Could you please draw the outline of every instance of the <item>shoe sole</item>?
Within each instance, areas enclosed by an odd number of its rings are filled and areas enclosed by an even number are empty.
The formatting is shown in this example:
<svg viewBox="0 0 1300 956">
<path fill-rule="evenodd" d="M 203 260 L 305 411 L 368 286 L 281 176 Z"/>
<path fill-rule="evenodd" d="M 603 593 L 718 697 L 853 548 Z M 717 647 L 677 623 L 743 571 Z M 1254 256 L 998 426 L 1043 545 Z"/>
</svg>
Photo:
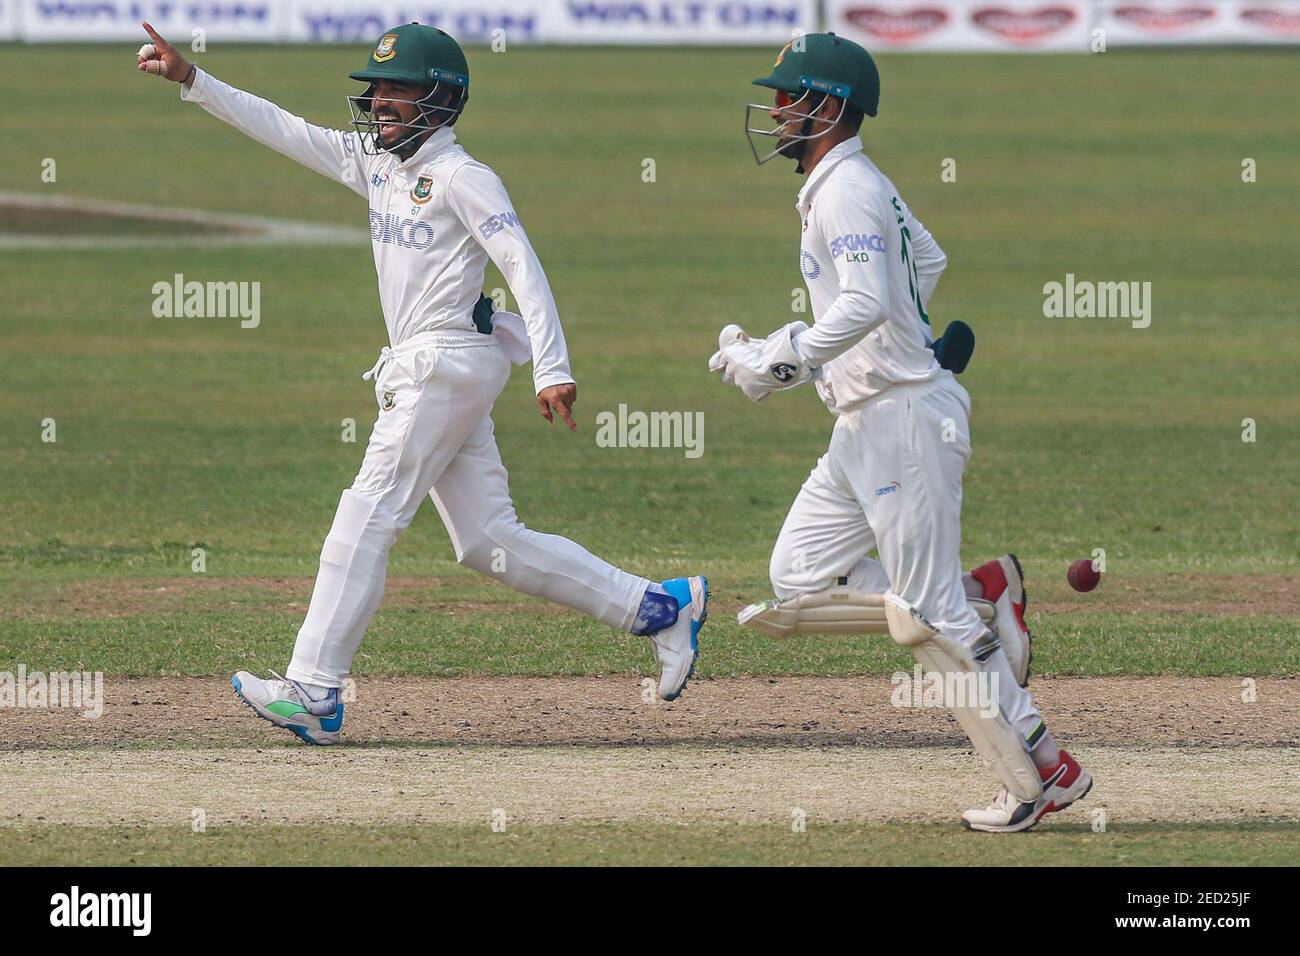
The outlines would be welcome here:
<svg viewBox="0 0 1300 956">
<path fill-rule="evenodd" d="M 698 625 L 692 636 L 692 659 L 687 675 L 682 684 L 673 695 L 660 698 L 666 702 L 676 701 L 685 691 L 693 674 L 699 654 L 698 637 L 708 617 L 709 590 L 707 576 L 700 575 L 702 589 L 703 605 Z"/>
<path fill-rule="evenodd" d="M 231 681 L 232 686 L 240 700 L 254 712 L 260 718 L 270 723 L 277 728 L 289 730 L 306 743 L 316 746 L 328 746 L 337 743 L 337 739 L 333 740 L 317 740 L 312 737 L 308 729 L 299 725 L 289 724 L 265 712 L 245 696 L 242 690 L 242 686 L 237 676 L 232 676 Z"/>
<path fill-rule="evenodd" d="M 961 821 L 964 828 L 973 832 L 996 833 L 1019 833 L 1028 832 L 1037 826 L 1048 813 L 1063 811 L 1077 802 L 1085 798 L 1090 792 L 1094 784 L 1093 778 L 1086 771 L 1082 771 L 1087 779 L 1086 785 L 1079 794 L 1058 805 L 1054 802 L 1049 803 L 1046 807 L 1031 818 L 1032 822 L 1016 827 L 999 828 L 973 825 L 965 819 Z"/>
</svg>

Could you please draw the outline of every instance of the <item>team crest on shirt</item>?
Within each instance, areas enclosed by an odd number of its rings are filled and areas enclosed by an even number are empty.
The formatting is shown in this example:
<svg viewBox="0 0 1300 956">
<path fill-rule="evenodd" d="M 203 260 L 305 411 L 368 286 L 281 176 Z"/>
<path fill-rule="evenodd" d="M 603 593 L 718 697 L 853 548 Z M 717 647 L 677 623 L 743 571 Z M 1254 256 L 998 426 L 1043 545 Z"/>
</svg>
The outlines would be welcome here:
<svg viewBox="0 0 1300 956">
<path fill-rule="evenodd" d="M 398 36 L 390 33 L 383 36 L 376 47 L 373 53 L 373 59 L 377 62 L 383 62 L 393 58 L 396 54 L 395 46 Z"/>
<path fill-rule="evenodd" d="M 392 410 L 395 406 L 395 391 L 390 391 L 383 392 L 381 407 L 382 412 Z"/>
<path fill-rule="evenodd" d="M 411 201 L 417 204 L 423 204 L 428 202 L 432 195 L 433 179 L 432 175 L 428 174 L 421 174 L 418 178 L 415 186 L 410 193 Z"/>
</svg>

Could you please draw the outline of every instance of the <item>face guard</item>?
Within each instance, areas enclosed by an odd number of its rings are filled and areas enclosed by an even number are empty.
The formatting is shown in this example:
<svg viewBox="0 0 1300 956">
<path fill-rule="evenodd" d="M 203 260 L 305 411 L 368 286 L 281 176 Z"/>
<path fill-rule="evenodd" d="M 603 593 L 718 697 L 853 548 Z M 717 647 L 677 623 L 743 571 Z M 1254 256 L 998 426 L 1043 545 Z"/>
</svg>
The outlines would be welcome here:
<svg viewBox="0 0 1300 956">
<path fill-rule="evenodd" d="M 364 93 L 347 97 L 352 117 L 350 123 L 358 132 L 363 152 L 369 155 L 378 155 L 384 151 L 399 153 L 415 139 L 426 133 L 455 123 L 467 104 L 469 90 L 458 84 L 436 81 L 428 93 L 416 100 L 385 98 L 387 104 L 410 104 L 417 108 L 416 118 L 409 122 L 402 122 L 394 111 L 391 118 L 381 121 L 373 108 L 375 83 L 368 86 Z M 381 126 L 398 126 L 401 134 L 392 144 L 385 144 L 381 137 Z M 448 89 L 454 93 L 449 105 L 437 105 Z"/>
<path fill-rule="evenodd" d="M 751 118 L 755 111 L 769 115 L 773 107 L 760 104 L 746 104 L 745 121 L 745 133 L 757 164 L 761 166 L 779 156 L 797 160 L 802 157 L 807 142 L 827 134 L 841 119 L 847 105 L 847 87 L 840 91 L 832 89 L 829 93 L 840 97 L 840 110 L 834 119 L 819 118 L 812 113 L 824 103 L 827 92 L 805 88 L 798 101 L 792 101 L 792 95 L 787 91 L 778 89 L 776 107 L 786 118 L 775 127 L 768 129 L 755 127 Z M 761 157 L 755 136 L 774 137 L 778 139 L 777 147 Z M 819 132 L 812 132 L 814 123 L 826 124 Z M 799 132 L 792 132 L 796 123 Z"/>
</svg>

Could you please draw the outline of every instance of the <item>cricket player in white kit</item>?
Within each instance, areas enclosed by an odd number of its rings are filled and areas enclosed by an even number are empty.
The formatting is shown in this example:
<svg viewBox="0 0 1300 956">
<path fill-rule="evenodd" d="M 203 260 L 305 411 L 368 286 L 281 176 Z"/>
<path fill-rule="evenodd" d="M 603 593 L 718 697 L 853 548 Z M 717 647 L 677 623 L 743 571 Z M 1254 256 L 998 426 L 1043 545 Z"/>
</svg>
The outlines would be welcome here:
<svg viewBox="0 0 1300 956">
<path fill-rule="evenodd" d="M 809 292 L 815 323 L 793 322 L 760 341 L 733 325 L 724 330 L 710 367 L 755 400 L 811 380 L 836 419 L 828 451 L 808 476 L 788 513 L 771 557 L 770 576 L 777 599 L 747 610 L 768 633 L 845 629 L 856 613 L 864 631 L 881 629 L 912 650 L 927 673 L 959 672 L 996 676 L 996 716 L 954 706 L 954 714 L 1004 785 L 991 807 L 968 811 L 962 821 L 969 828 L 997 832 L 1024 830 L 1086 794 L 1092 779 L 1053 740 L 1027 690 L 1029 654 L 1023 575 L 1012 554 L 963 574 L 960 559 L 962 476 L 970 451 L 968 394 L 939 360 L 926 308 L 947 260 L 941 249 L 867 155 L 857 134 L 864 116 L 877 115 L 879 74 L 867 50 L 833 34 L 806 35 L 783 48 L 770 75 L 753 82 L 775 91 L 775 106 L 750 105 L 745 127 L 759 165 L 778 157 L 796 160 L 807 178 L 796 203 L 801 225 L 800 268 Z M 750 117 L 754 111 L 768 112 L 776 127 L 755 129 Z M 760 157 L 755 136 L 775 137 L 776 149 Z M 986 624 L 971 599 L 992 603 Z"/>
<path fill-rule="evenodd" d="M 379 296 L 390 340 L 365 378 L 373 378 L 379 411 L 359 473 L 342 497 L 322 551 L 312 598 L 285 676 L 265 681 L 241 670 L 232 680 L 236 693 L 259 714 L 313 744 L 337 743 L 344 715 L 339 690 L 383 594 L 388 552 L 427 494 L 434 500 L 461 563 L 527 593 L 568 605 L 619 629 L 650 637 L 661 666 L 659 696 L 673 701 L 686 686 L 698 654 L 698 635 L 707 613 L 707 582 L 699 576 L 656 583 L 616 568 L 567 539 L 528 530 L 516 517 L 490 413 L 515 364 L 531 360 L 540 411 L 549 423 L 557 413 L 571 428 L 576 389 L 560 320 L 545 275 L 500 178 L 459 146 L 452 128 L 469 102 L 469 69 L 462 50 L 449 34 L 414 22 L 392 29 L 379 40 L 365 69 L 350 75 L 368 86 L 350 99 L 354 131 L 323 129 L 197 69 L 145 23 L 151 42 L 140 49 L 137 69 L 181 83 L 181 96 L 253 138 L 367 198 Z M 494 313 L 481 293 L 488 258 L 501 269 L 523 314 Z"/>
</svg>

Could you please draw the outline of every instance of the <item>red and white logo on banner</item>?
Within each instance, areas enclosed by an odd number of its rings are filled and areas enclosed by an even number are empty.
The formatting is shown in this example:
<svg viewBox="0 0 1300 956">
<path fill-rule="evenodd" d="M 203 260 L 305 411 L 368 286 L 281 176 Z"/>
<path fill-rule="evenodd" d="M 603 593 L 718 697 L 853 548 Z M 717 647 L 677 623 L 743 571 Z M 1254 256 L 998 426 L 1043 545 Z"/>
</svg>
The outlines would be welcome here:
<svg viewBox="0 0 1300 956">
<path fill-rule="evenodd" d="M 1047 6 L 1031 10 L 1014 10 L 1003 7 L 990 6 L 975 9 L 971 14 L 971 22 L 980 29 L 1014 42 L 1032 42 L 1061 32 L 1069 28 L 1078 19 L 1078 11 L 1068 6 Z"/>
<path fill-rule="evenodd" d="M 1186 6 L 1176 7 L 1133 4 L 1115 7 L 1113 13 L 1116 18 L 1138 28 L 1155 33 L 1172 33 L 1186 30 L 1214 19 L 1217 15 L 1216 7 L 1209 6 Z"/>
<path fill-rule="evenodd" d="M 937 7 L 917 7 L 909 9 L 887 9 L 880 7 L 849 8 L 844 13 L 845 18 L 855 26 L 870 35 L 892 42 L 906 42 L 935 31 L 950 22 L 950 15 L 947 10 Z"/>
<path fill-rule="evenodd" d="M 1239 12 L 1240 19 L 1250 25 L 1272 34 L 1283 37 L 1300 37 L 1300 8 L 1280 9 L 1274 6 L 1259 5 L 1244 7 Z"/>
</svg>

